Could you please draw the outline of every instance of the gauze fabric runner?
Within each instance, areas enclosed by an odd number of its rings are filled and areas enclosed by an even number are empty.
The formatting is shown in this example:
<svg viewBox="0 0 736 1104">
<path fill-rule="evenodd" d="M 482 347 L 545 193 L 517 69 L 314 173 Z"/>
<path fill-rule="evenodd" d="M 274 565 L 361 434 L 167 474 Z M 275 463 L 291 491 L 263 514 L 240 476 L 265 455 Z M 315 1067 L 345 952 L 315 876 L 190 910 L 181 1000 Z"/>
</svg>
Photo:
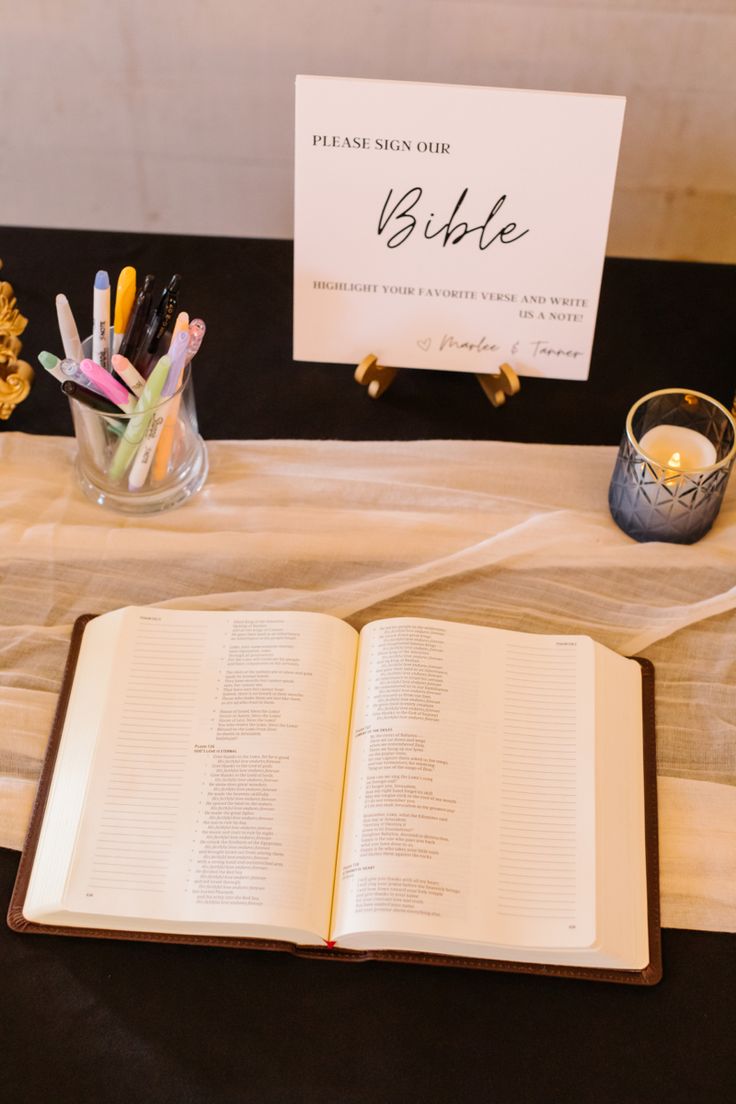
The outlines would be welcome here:
<svg viewBox="0 0 736 1104">
<path fill-rule="evenodd" d="M 289 441 L 209 442 L 211 474 L 203 493 L 180 509 L 143 519 L 123 517 L 86 502 L 74 482 L 74 440 L 6 432 L 0 436 L 0 553 L 2 568 L 0 706 L 0 845 L 20 849 L 56 700 L 73 620 L 82 613 L 107 611 L 123 605 L 155 603 L 179 608 L 300 609 L 332 613 L 358 627 L 378 617 L 407 615 L 443 618 L 532 632 L 585 633 L 624 654 L 646 656 L 655 663 L 663 916 L 665 926 L 736 931 L 736 485 L 730 487 L 716 527 L 697 545 L 636 544 L 617 529 L 607 510 L 607 490 L 616 452 L 613 448 L 446 441 L 398 442 Z"/>
</svg>

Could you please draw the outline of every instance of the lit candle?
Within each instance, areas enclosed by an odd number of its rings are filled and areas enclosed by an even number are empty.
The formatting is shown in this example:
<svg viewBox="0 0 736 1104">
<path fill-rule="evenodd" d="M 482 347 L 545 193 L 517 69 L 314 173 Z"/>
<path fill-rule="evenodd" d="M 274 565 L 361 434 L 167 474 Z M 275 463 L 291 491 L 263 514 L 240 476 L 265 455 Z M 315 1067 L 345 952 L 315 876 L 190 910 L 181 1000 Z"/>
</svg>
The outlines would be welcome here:
<svg viewBox="0 0 736 1104">
<path fill-rule="evenodd" d="M 628 535 L 639 541 L 665 541 L 691 545 L 710 530 L 721 506 L 729 473 L 736 457 L 736 422 L 725 407 L 705 394 L 680 388 L 658 390 L 642 397 L 629 410 L 609 490 L 609 505 L 613 519 Z"/>
<path fill-rule="evenodd" d="M 702 434 L 685 426 L 664 424 L 653 427 L 646 432 L 639 441 L 639 450 L 659 465 L 674 472 L 696 470 L 708 467 L 716 463 L 717 458 L 715 445 Z"/>
</svg>

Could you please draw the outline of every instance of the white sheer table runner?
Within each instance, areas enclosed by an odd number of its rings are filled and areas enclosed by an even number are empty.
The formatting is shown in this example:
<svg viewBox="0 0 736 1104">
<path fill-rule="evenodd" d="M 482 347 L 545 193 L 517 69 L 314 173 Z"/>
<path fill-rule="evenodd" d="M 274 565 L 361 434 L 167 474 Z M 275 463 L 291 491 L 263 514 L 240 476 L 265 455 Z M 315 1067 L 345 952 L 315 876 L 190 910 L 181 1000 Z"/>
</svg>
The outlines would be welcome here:
<svg viewBox="0 0 736 1104">
<path fill-rule="evenodd" d="M 616 449 L 450 441 L 386 442 L 284 441 L 210 442 L 211 477 L 202 494 L 179 510 L 147 519 L 127 519 L 85 502 L 73 478 L 74 441 L 6 432 L 0 436 L 1 704 L 0 761 L 0 844 L 20 849 L 57 695 L 72 624 L 79 614 L 147 602 L 188 608 L 303 609 L 333 613 L 357 627 L 376 617 L 411 614 L 539 632 L 585 633 L 625 654 L 647 656 L 656 666 L 663 922 L 672 927 L 736 931 L 736 486 L 731 487 L 714 530 L 695 546 L 635 543 L 617 529 L 607 511 L 607 489 Z"/>
</svg>

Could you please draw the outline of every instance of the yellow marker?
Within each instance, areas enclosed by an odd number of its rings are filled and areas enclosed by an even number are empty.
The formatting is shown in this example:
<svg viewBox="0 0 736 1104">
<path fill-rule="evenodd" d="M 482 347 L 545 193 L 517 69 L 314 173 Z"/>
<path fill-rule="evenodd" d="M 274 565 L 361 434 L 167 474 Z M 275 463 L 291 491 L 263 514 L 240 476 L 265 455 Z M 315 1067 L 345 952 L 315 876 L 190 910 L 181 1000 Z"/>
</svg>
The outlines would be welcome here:
<svg viewBox="0 0 736 1104">
<path fill-rule="evenodd" d="M 117 284 L 115 300 L 113 328 L 114 332 L 113 341 L 113 353 L 118 353 L 127 326 L 136 296 L 136 269 L 131 266 L 126 266 L 120 273 Z"/>
</svg>

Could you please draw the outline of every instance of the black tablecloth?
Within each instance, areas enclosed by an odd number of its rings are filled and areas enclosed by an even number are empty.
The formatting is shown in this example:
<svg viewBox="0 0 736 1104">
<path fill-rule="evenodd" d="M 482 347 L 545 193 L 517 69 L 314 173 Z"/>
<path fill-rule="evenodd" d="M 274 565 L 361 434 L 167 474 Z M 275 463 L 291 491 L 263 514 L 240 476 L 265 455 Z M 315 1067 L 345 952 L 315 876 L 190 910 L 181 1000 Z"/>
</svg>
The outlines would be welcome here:
<svg viewBox="0 0 736 1104">
<path fill-rule="evenodd" d="M 97 268 L 107 268 L 113 282 L 125 263 L 157 275 L 160 288 L 174 271 L 182 274 L 181 306 L 208 323 L 206 342 L 196 361 L 195 383 L 201 428 L 205 438 L 315 438 L 382 439 L 450 438 L 618 444 L 629 405 L 649 390 L 678 385 L 706 392 L 730 405 L 736 383 L 733 352 L 736 267 L 607 259 L 589 382 L 524 379 L 520 394 L 499 409 L 493 409 L 472 375 L 424 371 L 403 371 L 383 398 L 375 402 L 353 380 L 350 366 L 293 363 L 291 352 L 292 294 L 292 249 L 291 242 L 44 230 L 0 229 L 0 255 L 6 263 L 0 277 L 13 283 L 21 310 L 29 319 L 22 355 L 33 363 L 42 348 L 61 354 L 54 302 L 56 292 L 66 293 L 81 330 L 91 331 L 92 287 Z M 70 415 L 56 383 L 39 367 L 34 391 L 4 427 L 39 433 L 71 433 Z"/>
<path fill-rule="evenodd" d="M 278 954 L 16 935 L 1 929 L 2 1099 L 26 1102 L 206 1104 L 297 1102 L 381 1104 L 385 1102 L 602 1102 L 722 1101 L 733 1091 L 736 940 L 730 935 L 665 931 L 665 978 L 655 989 L 404 965 L 315 963 Z M 588 384 L 532 380 L 501 410 L 491 408 L 472 376 L 404 371 L 388 394 L 375 403 L 351 379 L 348 367 L 291 362 L 291 245 L 279 242 L 13 229 L 0 231 L 0 256 L 29 322 L 22 354 L 32 360 L 41 348 L 59 349 L 53 302 L 55 292 L 66 291 L 81 322 L 96 268 L 105 267 L 114 275 L 125 262 L 165 278 L 175 270 L 183 274 L 183 305 L 210 324 L 195 372 L 201 427 L 206 437 L 479 438 L 615 444 L 629 405 L 638 395 L 661 386 L 685 386 L 708 392 L 730 404 L 734 387 L 732 348 L 736 270 L 722 266 L 607 260 L 591 375 Z M 68 433 L 72 427 L 56 387 L 40 370 L 33 393 L 2 428 L 44 433 Z M 17 853 L 0 851 L 0 895 L 7 904 L 17 865 Z"/>
</svg>

